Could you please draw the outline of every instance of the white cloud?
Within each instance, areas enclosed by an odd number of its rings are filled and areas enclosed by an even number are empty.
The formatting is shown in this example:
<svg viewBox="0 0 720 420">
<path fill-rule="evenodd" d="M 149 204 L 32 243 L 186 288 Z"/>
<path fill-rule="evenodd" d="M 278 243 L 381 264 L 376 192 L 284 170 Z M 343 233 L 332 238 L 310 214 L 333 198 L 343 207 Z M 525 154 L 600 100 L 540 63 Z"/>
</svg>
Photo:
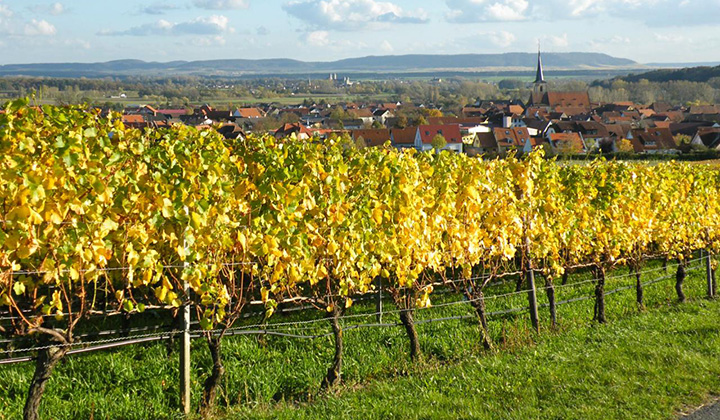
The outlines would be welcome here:
<svg viewBox="0 0 720 420">
<path fill-rule="evenodd" d="M 485 34 L 492 44 L 496 45 L 496 46 L 504 48 L 508 47 L 513 44 L 516 40 L 516 36 L 512 33 L 505 31 L 500 31 L 498 32 L 493 32 Z"/>
<path fill-rule="evenodd" d="M 161 15 L 165 14 L 168 10 L 176 10 L 181 7 L 177 5 L 169 2 L 157 2 L 144 7 L 139 10 L 139 14 L 157 15 Z"/>
<path fill-rule="evenodd" d="M 250 7 L 249 0 L 194 0 L 193 3 L 196 7 L 205 9 L 218 10 L 231 10 L 246 9 Z"/>
<path fill-rule="evenodd" d="M 176 23 L 161 19 L 153 23 L 138 26 L 122 31 L 108 31 L 100 32 L 99 35 L 116 36 L 121 36 L 128 35 L 132 36 L 193 35 L 218 35 L 235 32 L 229 25 L 229 19 L 221 15 L 214 15 L 207 17 L 199 17 L 189 21 Z"/>
<path fill-rule="evenodd" d="M 87 40 L 81 39 L 69 39 L 62 41 L 62 44 L 66 46 L 73 47 L 79 47 L 85 50 L 90 50 L 91 48 L 91 44 Z"/>
<path fill-rule="evenodd" d="M 63 4 L 59 2 L 54 3 L 33 5 L 26 8 L 33 13 L 42 14 L 48 14 L 56 16 L 66 13 L 68 10 Z"/>
<path fill-rule="evenodd" d="M 371 0 L 293 0 L 281 6 L 287 13 L 319 29 L 350 30 L 356 30 L 366 28 L 374 24 L 391 23 L 427 23 L 427 14 L 421 9 L 411 12 L 407 12 L 394 3 Z"/>
<path fill-rule="evenodd" d="M 619 35 L 617 35 L 607 38 L 603 38 L 595 39 L 590 42 L 590 45 L 595 48 L 600 47 L 611 45 L 628 45 L 632 43 L 631 38 Z"/>
<path fill-rule="evenodd" d="M 529 4 L 527 0 L 446 0 L 446 4 L 451 9 L 446 18 L 451 21 L 464 23 L 484 21 L 516 21 L 528 19 L 527 13 L 529 8 Z"/>
<path fill-rule="evenodd" d="M 329 31 L 319 30 L 317 31 L 312 31 L 305 34 L 302 40 L 304 46 L 310 46 L 320 48 L 328 49 L 339 52 L 355 51 L 366 48 L 369 46 L 362 42 L 358 42 L 342 39 L 337 36 L 332 34 Z"/>
<path fill-rule="evenodd" d="M 655 33 L 654 36 L 655 40 L 661 43 L 670 44 L 684 44 L 691 43 L 693 40 L 683 35 L 670 33 Z"/>
<path fill-rule="evenodd" d="M 388 53 L 394 52 L 394 48 L 391 43 L 387 40 L 384 40 L 380 45 L 380 47 L 379 47 L 381 51 Z"/>
<path fill-rule="evenodd" d="M 306 34 L 305 38 L 305 42 L 311 46 L 320 47 L 324 47 L 330 45 L 330 35 L 328 31 L 314 31 Z"/>
<path fill-rule="evenodd" d="M 57 2 L 50 5 L 49 13 L 52 15 L 56 16 L 61 14 L 65 12 L 66 10 L 62 3 Z"/>
<path fill-rule="evenodd" d="M 0 18 L 9 18 L 13 16 L 13 13 L 9 6 L 0 3 Z"/>
<path fill-rule="evenodd" d="M 193 38 L 190 43 L 195 46 L 202 47 L 222 46 L 226 44 L 226 40 L 224 36 L 210 36 L 206 37 Z"/>
<path fill-rule="evenodd" d="M 46 36 L 55 35 L 57 31 L 54 25 L 44 20 L 39 20 L 33 19 L 25 25 L 24 30 L 24 34 L 30 36 Z"/>
<path fill-rule="evenodd" d="M 563 35 L 557 36 L 553 35 L 545 36 L 541 37 L 541 41 L 542 45 L 549 45 L 556 48 L 564 48 L 568 47 L 570 43 L 569 41 L 568 34 L 564 33 Z"/>
<path fill-rule="evenodd" d="M 555 22 L 562 19 L 581 19 L 610 16 L 623 19 L 643 22 L 649 26 L 681 26 L 691 22 L 696 25 L 717 23 L 717 17 L 720 13 L 720 0 L 535 0 L 531 2 L 527 0 L 444 0 L 449 10 L 445 16 L 448 21 L 460 23 L 468 23 L 488 21 L 501 21 L 542 20 Z"/>
</svg>

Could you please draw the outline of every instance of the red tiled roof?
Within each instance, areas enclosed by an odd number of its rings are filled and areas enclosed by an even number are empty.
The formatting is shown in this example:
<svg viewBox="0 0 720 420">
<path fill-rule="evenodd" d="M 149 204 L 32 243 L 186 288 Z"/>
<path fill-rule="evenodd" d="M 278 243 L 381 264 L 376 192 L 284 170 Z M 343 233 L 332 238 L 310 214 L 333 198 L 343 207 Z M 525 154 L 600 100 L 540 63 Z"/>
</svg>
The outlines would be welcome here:
<svg viewBox="0 0 720 420">
<path fill-rule="evenodd" d="M 298 134 L 305 134 L 312 138 L 313 132 L 304 126 L 298 123 L 286 123 L 274 132 L 275 136 L 288 136 L 293 133 Z"/>
<path fill-rule="evenodd" d="M 386 142 L 390 140 L 390 130 L 386 129 L 365 129 L 361 130 L 352 130 L 352 136 L 356 141 L 358 137 L 362 137 L 365 141 L 366 145 L 371 147 L 376 146 L 382 146 Z"/>
<path fill-rule="evenodd" d="M 391 130 L 393 144 L 410 145 L 414 144 L 415 137 L 417 132 L 417 127 L 408 127 L 403 129 L 395 128 Z"/>
<path fill-rule="evenodd" d="M 447 125 L 422 125 L 418 127 L 422 144 L 430 144 L 435 136 L 439 135 L 443 136 L 448 144 L 453 143 L 462 143 L 462 137 L 459 125 L 445 124 Z"/>
<path fill-rule="evenodd" d="M 633 139 L 632 140 L 633 147 L 636 153 L 653 150 L 660 150 L 675 149 L 676 145 L 673 138 L 672 133 L 669 128 L 655 128 L 646 130 L 638 129 L 632 130 Z"/>
<path fill-rule="evenodd" d="M 264 117 L 263 113 L 260 109 L 256 108 L 240 108 L 235 111 L 236 115 L 238 113 L 241 118 L 260 118 Z"/>
<path fill-rule="evenodd" d="M 488 120 L 484 117 L 473 117 L 461 118 L 449 116 L 445 116 L 443 117 L 428 117 L 427 120 L 430 125 L 436 125 L 457 124 L 465 126 L 469 125 L 476 126 L 486 122 Z"/>
<path fill-rule="evenodd" d="M 493 129 L 493 133 L 498 146 L 505 148 L 509 148 L 513 147 L 522 148 L 527 141 L 530 141 L 531 137 L 527 128 L 526 127 L 504 128 L 497 127 Z"/>
<path fill-rule="evenodd" d="M 352 115 L 356 118 L 370 118 L 374 115 L 373 114 L 372 110 L 368 108 L 363 108 L 359 109 L 356 109 L 348 110 L 348 113 Z"/>
<path fill-rule="evenodd" d="M 477 133 L 476 135 L 479 143 L 482 148 L 486 150 L 497 149 L 497 143 L 494 134 L 489 132 L 485 132 L 481 133 Z"/>
<path fill-rule="evenodd" d="M 186 115 L 187 113 L 188 112 L 184 109 L 158 109 L 157 112 L 158 114 L 169 115 L 173 117 L 178 117 L 181 115 Z"/>
<path fill-rule="evenodd" d="M 125 124 L 131 124 L 144 123 L 145 121 L 143 116 L 138 114 L 133 114 L 129 115 L 123 115 L 122 118 L 122 122 Z"/>
</svg>

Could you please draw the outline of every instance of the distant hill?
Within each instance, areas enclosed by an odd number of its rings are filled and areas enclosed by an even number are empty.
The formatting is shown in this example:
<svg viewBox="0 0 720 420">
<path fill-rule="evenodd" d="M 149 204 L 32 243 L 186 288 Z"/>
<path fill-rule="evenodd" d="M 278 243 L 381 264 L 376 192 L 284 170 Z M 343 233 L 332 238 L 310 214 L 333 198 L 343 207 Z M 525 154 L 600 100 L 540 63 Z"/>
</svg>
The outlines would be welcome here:
<svg viewBox="0 0 720 420">
<path fill-rule="evenodd" d="M 636 82 L 643 79 L 653 82 L 686 81 L 699 82 L 706 82 L 713 78 L 720 77 L 720 66 L 711 67 L 707 66 L 702 66 L 698 67 L 693 67 L 678 69 L 666 69 L 656 70 L 644 73 L 634 74 L 619 78 L 628 82 Z"/>
<path fill-rule="evenodd" d="M 431 72 L 435 70 L 524 69 L 531 70 L 535 68 L 537 55 L 528 53 L 507 53 L 501 54 L 423 55 L 372 56 L 327 62 L 306 62 L 288 59 L 267 59 L 257 60 L 235 59 L 198 61 L 148 62 L 137 60 L 118 60 L 101 63 L 53 63 L 0 65 L 0 76 L 19 75 L 57 77 L 93 77 L 138 75 L 143 76 L 194 75 L 235 76 L 251 74 L 298 74 L 340 72 Z M 643 67 L 634 61 L 597 53 L 547 53 L 542 55 L 545 68 L 569 70 L 575 69 L 594 70 L 604 70 L 616 68 L 635 68 Z"/>
</svg>

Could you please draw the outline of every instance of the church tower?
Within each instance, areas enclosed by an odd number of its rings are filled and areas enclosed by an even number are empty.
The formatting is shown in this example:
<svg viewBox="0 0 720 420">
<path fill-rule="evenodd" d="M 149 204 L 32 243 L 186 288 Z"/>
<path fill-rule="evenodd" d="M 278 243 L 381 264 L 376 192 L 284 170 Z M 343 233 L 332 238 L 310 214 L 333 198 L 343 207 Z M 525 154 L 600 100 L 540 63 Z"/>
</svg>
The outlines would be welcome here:
<svg viewBox="0 0 720 420">
<path fill-rule="evenodd" d="M 544 79 L 544 74 L 540 50 L 538 46 L 538 60 L 537 65 L 536 78 L 533 84 L 533 94 L 538 97 L 542 97 L 547 91 L 547 83 Z"/>
</svg>

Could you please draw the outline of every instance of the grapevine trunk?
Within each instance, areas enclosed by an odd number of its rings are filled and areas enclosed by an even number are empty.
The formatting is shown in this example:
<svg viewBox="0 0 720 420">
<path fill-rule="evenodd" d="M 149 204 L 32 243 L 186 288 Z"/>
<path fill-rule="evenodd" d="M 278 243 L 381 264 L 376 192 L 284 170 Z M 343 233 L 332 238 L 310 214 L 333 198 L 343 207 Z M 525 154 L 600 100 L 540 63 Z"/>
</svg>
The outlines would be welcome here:
<svg viewBox="0 0 720 420">
<path fill-rule="evenodd" d="M 479 291 L 478 293 L 473 296 L 467 296 L 470 298 L 471 304 L 475 310 L 478 318 L 483 347 L 487 350 L 493 350 L 493 345 L 492 340 L 489 333 L 487 320 L 485 311 L 486 309 L 483 292 Z"/>
<path fill-rule="evenodd" d="M 555 295 L 555 289 L 551 278 L 546 276 L 546 292 L 548 299 L 550 313 L 551 319 L 551 325 L 553 329 L 556 328 L 557 322 L 557 307 Z"/>
<path fill-rule="evenodd" d="M 323 381 L 322 386 L 323 389 L 329 389 L 335 386 L 341 382 L 342 357 L 343 349 L 343 340 L 342 327 L 341 329 L 339 318 L 341 314 L 341 310 L 335 305 L 330 317 L 331 327 L 332 327 L 335 344 L 335 352 L 333 361 L 331 366 L 328 370 L 326 376 Z"/>
<path fill-rule="evenodd" d="M 413 316 L 413 312 L 411 309 L 407 309 L 400 312 L 400 319 L 405 329 L 409 339 L 410 351 L 410 359 L 416 362 L 420 355 L 420 350 L 418 334 L 415 325 Z"/>
<path fill-rule="evenodd" d="M 210 333 L 206 334 L 206 339 L 213 363 L 211 374 L 206 379 L 204 383 L 203 398 L 202 404 L 200 409 L 202 413 L 206 413 L 213 407 L 221 380 L 225 372 L 225 368 L 222 362 L 221 346 L 222 342 L 222 336 L 213 337 Z"/>
<path fill-rule="evenodd" d="M 685 265 L 684 262 L 680 261 L 677 268 L 675 289 L 677 293 L 679 303 L 683 303 L 687 300 L 683 290 L 683 285 L 686 275 Z"/>
<path fill-rule="evenodd" d="M 69 348 L 65 346 L 61 347 L 54 346 L 38 351 L 34 375 L 28 393 L 23 413 L 24 420 L 40 420 L 39 409 L 40 403 L 48 381 L 54 369 L 60 361 L 66 354 Z"/>
<path fill-rule="evenodd" d="M 643 308 L 644 306 L 644 298 L 643 294 L 644 294 L 643 286 L 641 280 L 641 275 L 639 266 L 635 268 L 636 284 L 636 300 L 639 307 L 639 308 Z"/>
</svg>

